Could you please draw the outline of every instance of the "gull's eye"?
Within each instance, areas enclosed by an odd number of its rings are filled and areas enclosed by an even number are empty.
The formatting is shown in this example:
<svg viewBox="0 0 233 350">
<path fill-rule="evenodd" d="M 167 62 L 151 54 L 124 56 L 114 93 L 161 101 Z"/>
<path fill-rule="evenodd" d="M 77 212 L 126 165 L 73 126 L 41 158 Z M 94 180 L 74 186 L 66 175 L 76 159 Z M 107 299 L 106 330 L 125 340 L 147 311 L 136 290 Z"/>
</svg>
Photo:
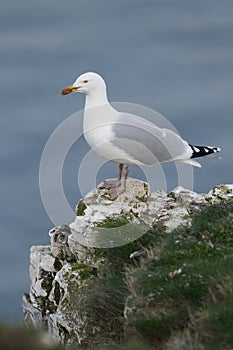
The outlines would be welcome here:
<svg viewBox="0 0 233 350">
<path fill-rule="evenodd" d="M 83 83 L 88 83 L 88 80 L 84 80 Z"/>
</svg>

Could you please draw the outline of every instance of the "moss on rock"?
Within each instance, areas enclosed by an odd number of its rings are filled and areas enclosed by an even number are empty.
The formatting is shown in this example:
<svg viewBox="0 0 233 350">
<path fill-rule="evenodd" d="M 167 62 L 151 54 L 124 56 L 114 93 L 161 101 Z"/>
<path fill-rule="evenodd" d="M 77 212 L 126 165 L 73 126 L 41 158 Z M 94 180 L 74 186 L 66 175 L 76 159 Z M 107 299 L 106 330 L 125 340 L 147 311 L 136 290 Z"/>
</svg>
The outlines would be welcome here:
<svg viewBox="0 0 233 350">
<path fill-rule="evenodd" d="M 77 206 L 76 211 L 76 216 L 81 216 L 85 215 L 85 210 L 87 207 L 85 203 L 84 203 L 81 199 Z"/>
<path fill-rule="evenodd" d="M 129 223 L 133 220 L 133 215 L 127 214 L 129 215 L 121 215 L 113 217 L 108 217 L 104 220 L 100 222 L 96 223 L 97 228 L 98 227 L 107 228 L 114 228 L 123 226 Z"/>
</svg>

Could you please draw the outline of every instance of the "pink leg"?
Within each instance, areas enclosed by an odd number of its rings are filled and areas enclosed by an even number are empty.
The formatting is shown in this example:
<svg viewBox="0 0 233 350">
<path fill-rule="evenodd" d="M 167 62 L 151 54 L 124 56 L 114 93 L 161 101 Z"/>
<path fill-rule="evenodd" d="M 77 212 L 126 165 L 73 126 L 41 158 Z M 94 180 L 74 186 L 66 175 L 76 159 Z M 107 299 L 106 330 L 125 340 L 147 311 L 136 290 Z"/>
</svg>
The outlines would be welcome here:
<svg viewBox="0 0 233 350">
<path fill-rule="evenodd" d="M 102 188 L 109 189 L 114 189 L 120 187 L 121 183 L 122 172 L 123 168 L 123 164 L 121 162 L 119 165 L 118 172 L 118 176 L 117 181 L 112 180 L 106 181 L 104 181 L 104 183 L 102 187 Z"/>
<path fill-rule="evenodd" d="M 126 184 L 129 171 L 128 166 L 127 164 L 125 168 L 124 179 L 123 186 L 120 187 L 120 186 L 114 188 L 110 188 L 107 194 L 108 194 L 111 200 L 114 200 L 121 194 L 126 190 Z M 120 173 L 120 177 L 122 174 L 122 170 L 123 166 L 122 164 L 121 172 Z M 119 176 L 118 174 L 118 178 L 119 180 Z"/>
</svg>

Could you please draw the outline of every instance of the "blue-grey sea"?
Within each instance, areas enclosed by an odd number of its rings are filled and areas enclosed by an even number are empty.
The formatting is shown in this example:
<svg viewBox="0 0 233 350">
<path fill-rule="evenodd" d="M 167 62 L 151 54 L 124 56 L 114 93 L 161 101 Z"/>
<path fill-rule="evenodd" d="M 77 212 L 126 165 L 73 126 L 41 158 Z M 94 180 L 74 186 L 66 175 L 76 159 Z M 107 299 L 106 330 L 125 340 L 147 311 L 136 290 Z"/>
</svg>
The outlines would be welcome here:
<svg viewBox="0 0 233 350">
<path fill-rule="evenodd" d="M 0 216 L 1 234 L 0 257 L 0 322 L 18 323 L 22 321 L 21 299 L 23 293 L 29 291 L 29 250 L 32 245 L 49 244 L 48 230 L 53 226 L 42 204 L 39 188 L 39 164 L 44 147 L 50 135 L 63 120 L 83 107 L 85 97 L 76 93 L 65 97 L 60 96 L 61 89 L 73 82 L 78 75 L 86 71 L 95 71 L 103 75 L 108 85 L 110 101 L 132 102 L 157 110 L 171 122 L 185 139 L 195 144 L 216 145 L 222 147 L 221 160 L 211 159 L 201 159 L 203 167 L 194 170 L 194 189 L 199 192 L 207 191 L 216 184 L 233 182 L 232 174 L 233 170 L 232 156 L 233 140 L 233 2 L 229 0 L 107 0 L 37 0 L 0 0 L 0 54 L 1 146 L 0 150 L 1 170 L 1 205 Z M 77 186 L 77 168 L 89 147 L 82 138 L 80 143 L 73 145 L 64 164 L 63 185 L 67 199 L 73 208 L 81 196 Z M 98 172 L 97 183 L 107 177 L 115 177 L 116 165 L 108 163 Z M 176 186 L 176 175 L 173 166 L 167 168 L 170 189 Z M 130 173 L 132 177 L 142 177 L 142 170 L 132 167 Z M 54 192 L 54 203 L 58 200 Z"/>
</svg>

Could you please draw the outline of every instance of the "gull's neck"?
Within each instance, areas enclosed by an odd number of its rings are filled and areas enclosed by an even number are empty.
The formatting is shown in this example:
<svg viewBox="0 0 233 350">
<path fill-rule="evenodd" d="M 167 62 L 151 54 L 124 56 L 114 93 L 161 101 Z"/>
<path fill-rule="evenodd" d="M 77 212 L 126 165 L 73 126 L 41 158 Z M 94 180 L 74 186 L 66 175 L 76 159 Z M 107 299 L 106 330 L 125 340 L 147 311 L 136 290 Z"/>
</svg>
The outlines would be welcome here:
<svg viewBox="0 0 233 350">
<path fill-rule="evenodd" d="M 107 96 L 106 88 L 101 88 L 103 89 L 97 89 L 91 92 L 86 95 L 85 104 L 85 109 L 87 109 L 102 105 L 107 105 L 109 104 Z"/>
</svg>

